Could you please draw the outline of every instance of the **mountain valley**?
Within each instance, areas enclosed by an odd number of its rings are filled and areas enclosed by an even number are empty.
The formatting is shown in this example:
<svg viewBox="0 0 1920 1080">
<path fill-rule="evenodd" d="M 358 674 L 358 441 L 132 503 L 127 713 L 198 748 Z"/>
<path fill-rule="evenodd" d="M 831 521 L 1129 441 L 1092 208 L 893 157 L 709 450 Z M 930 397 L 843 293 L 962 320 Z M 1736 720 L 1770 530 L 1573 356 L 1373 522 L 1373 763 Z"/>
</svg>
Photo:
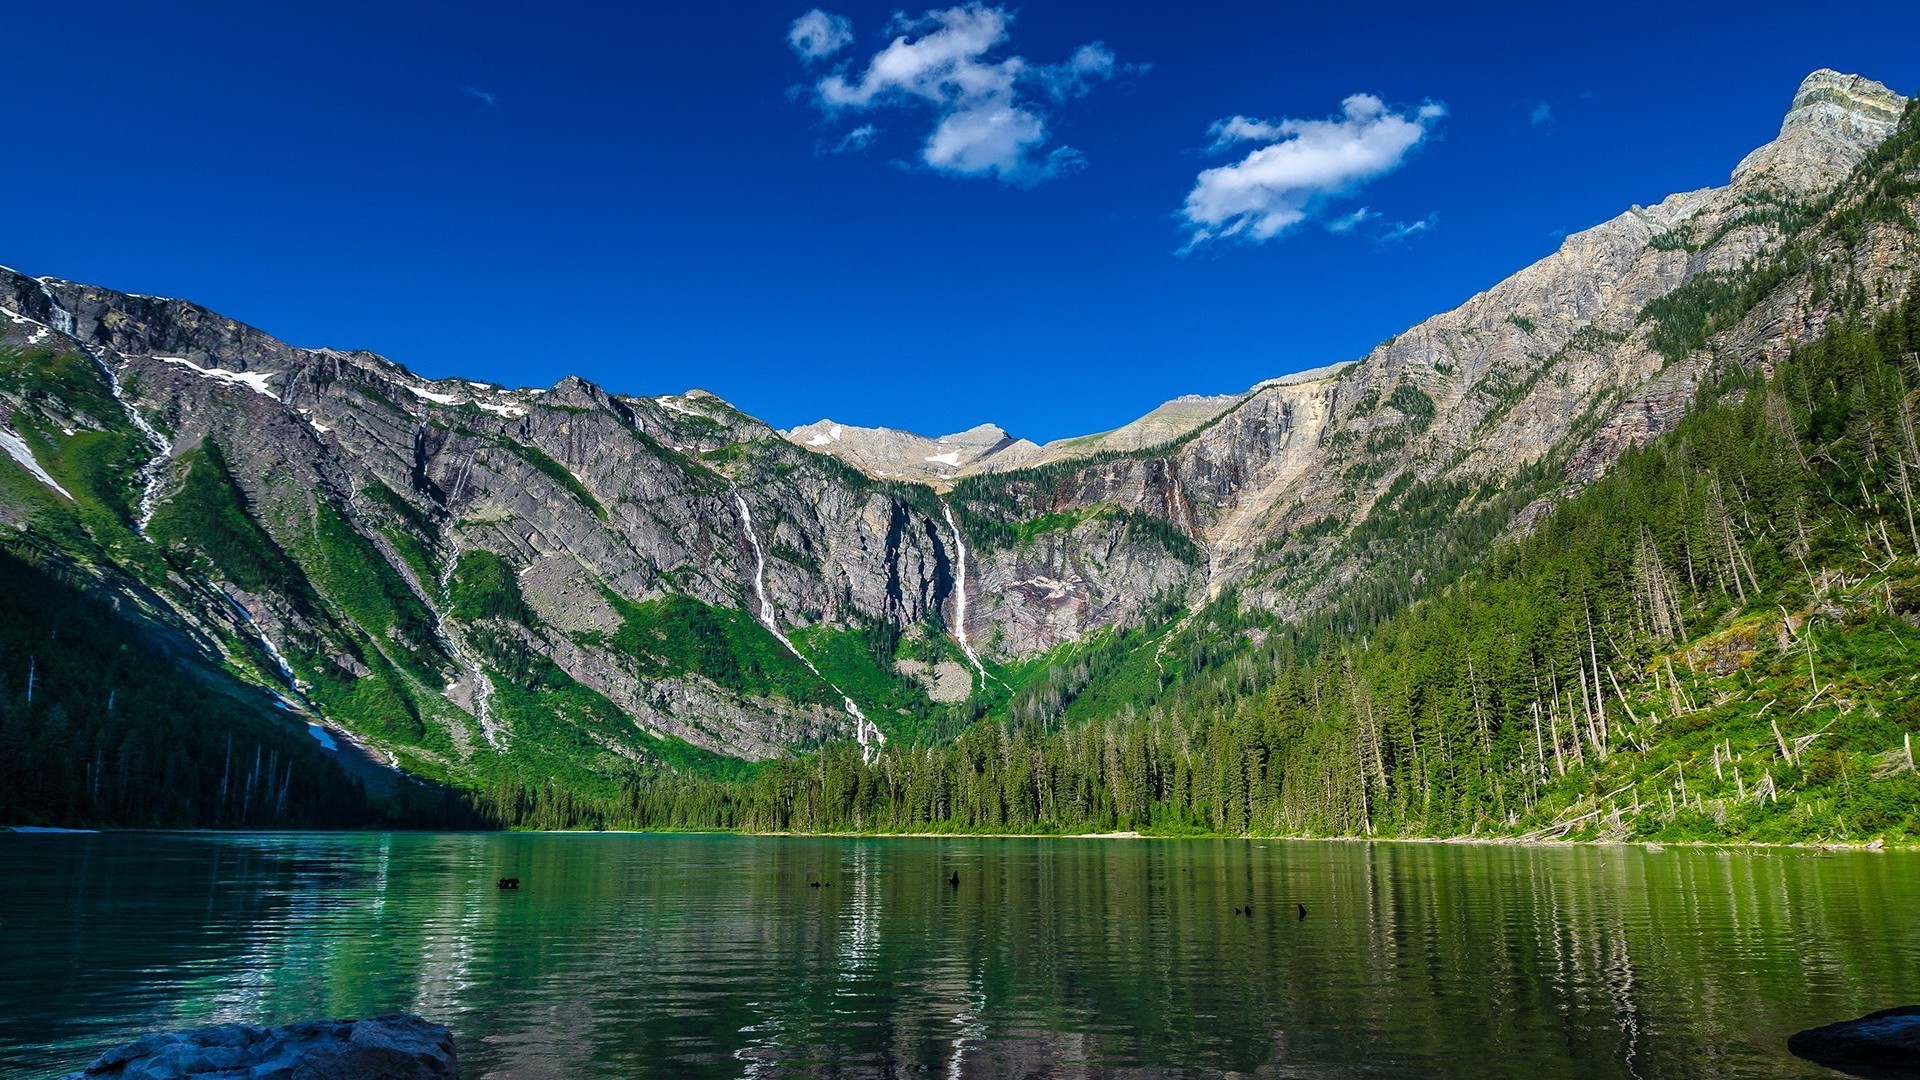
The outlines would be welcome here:
<svg viewBox="0 0 1920 1080">
<path fill-rule="evenodd" d="M 1769 838 L 1913 832 L 1913 764 L 1891 757 L 1920 697 L 1872 682 L 1803 702 L 1794 664 L 1824 617 L 1829 649 L 1893 680 L 1911 647 L 1920 535 L 1911 536 L 1911 349 L 1920 249 L 1920 125 L 1913 103 L 1872 80 L 1821 70 L 1794 94 L 1776 139 L 1739 162 L 1726 186 L 1673 195 L 1569 236 L 1553 254 L 1352 360 L 1260 383 L 1241 395 L 1179 398 L 1109 432 L 1036 445 L 988 424 L 939 438 L 824 421 L 780 432 L 707 391 L 636 397 L 571 377 L 543 390 L 420 376 L 378 354 L 297 347 L 190 303 L 0 270 L 0 572 L 14 607 L 72 614 L 11 621 L 0 662 L 0 757 L 50 774 L 5 810 L 23 820 L 206 824 L 352 819 L 327 786 L 409 813 L 513 825 L 1058 831 L 1083 827 L 1334 834 L 1713 835 L 1731 819 L 1681 795 L 1653 817 L 1650 773 L 1709 755 L 1720 786 L 1763 782 L 1776 807 L 1790 770 L 1819 769 L 1824 808 L 1751 826 Z M 1469 595 L 1539 630 L 1532 661 L 1495 657 L 1496 623 L 1450 637 L 1431 627 Z M 1795 705 L 1795 732 L 1823 715 L 1873 731 L 1801 744 L 1734 707 L 1737 695 Z M 136 813 L 124 793 L 171 756 L 201 795 Z M 1538 602 L 1545 566 L 1570 549 L 1610 568 Z M 1400 681 L 1459 656 L 1501 672 L 1419 691 Z M 1634 493 L 1659 490 L 1687 508 L 1668 518 L 1633 520 Z M 109 626 L 114 648 L 62 645 L 61 625 Z M 1794 454 L 1805 475 L 1725 449 L 1725 439 Z M 180 672 L 213 704 L 181 705 L 154 691 Z M 1670 741 L 1641 715 L 1701 715 Z M 1187 737 L 1236 717 L 1269 735 Z M 1481 749 L 1435 751 L 1422 722 Z M 1618 780 L 1636 792 L 1632 813 L 1594 789 Z M 174 735 L 181 709 L 205 711 L 206 730 Z M 1036 775 L 1050 770 L 1078 786 L 1077 803 Z M 1593 538 L 1633 518 L 1624 549 Z"/>
</svg>

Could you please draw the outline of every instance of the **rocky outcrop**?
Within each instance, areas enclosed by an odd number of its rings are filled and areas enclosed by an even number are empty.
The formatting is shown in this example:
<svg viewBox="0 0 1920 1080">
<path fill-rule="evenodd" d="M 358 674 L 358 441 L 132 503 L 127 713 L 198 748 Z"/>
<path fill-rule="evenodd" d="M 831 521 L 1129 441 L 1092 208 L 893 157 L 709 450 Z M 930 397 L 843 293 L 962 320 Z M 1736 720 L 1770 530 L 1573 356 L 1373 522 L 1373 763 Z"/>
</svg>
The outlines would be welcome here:
<svg viewBox="0 0 1920 1080">
<path fill-rule="evenodd" d="M 933 438 L 882 427 L 870 428 L 847 425 L 824 419 L 813 424 L 800 426 L 783 433 L 784 437 L 797 444 L 838 459 L 875 478 L 926 483 L 945 491 L 955 478 L 981 471 L 1027 467 L 1043 460 L 1041 447 L 1027 440 L 1013 438 L 995 424 L 983 424 L 965 431 Z"/>
<path fill-rule="evenodd" d="M 823 422 L 782 434 L 704 391 L 648 397 L 616 394 L 574 377 L 544 389 L 422 378 L 374 353 L 300 349 L 195 305 L 0 270 L 0 342 L 85 358 L 58 371 L 0 370 L 0 439 L 22 483 L 0 502 L 0 523 L 66 538 L 103 588 L 211 657 L 281 690 L 290 709 L 326 708 L 323 682 L 365 722 L 329 717 L 386 754 L 402 748 L 388 733 L 415 728 L 405 752 L 444 770 L 519 745 L 511 701 L 557 711 L 608 771 L 646 760 L 661 736 L 755 759 L 853 734 L 860 707 L 818 670 L 776 672 L 789 654 L 883 628 L 946 635 L 959 658 L 1014 659 L 1224 594 L 1288 617 L 1322 605 L 1404 542 L 1354 539 L 1363 523 L 1417 510 L 1426 520 L 1464 514 L 1529 475 L 1522 527 L 1629 450 L 1674 426 L 1715 364 L 1766 364 L 1824 328 L 1842 286 L 1875 299 L 1901 295 L 1920 249 L 1897 213 L 1822 233 L 1820 222 L 1870 196 L 1847 176 L 1896 128 L 1906 100 L 1870 80 L 1818 71 L 1800 87 L 1774 141 L 1745 158 L 1724 187 L 1679 194 L 1576 233 L 1536 264 L 1346 363 L 1260 384 L 1241 396 L 1178 398 L 1111 432 L 1036 446 L 989 425 L 938 438 Z M 1791 244 L 1814 244 L 1835 280 L 1784 275 L 1740 317 L 1676 352 L 1649 306 L 1692 284 L 1735 281 Z M 928 649 L 917 668 L 875 655 L 868 674 L 929 708 L 986 681 L 944 674 Z M 678 627 L 636 629 L 635 609 L 672 598 L 718 612 L 701 643 L 667 642 Z M 506 608 L 476 612 L 455 603 L 457 571 L 477 557 L 514 585 Z M 171 539 L 162 559 L 138 533 L 180 510 L 221 535 Z M 117 447 L 111 469 L 81 468 L 81 443 L 98 435 Z M 216 449 L 228 503 L 180 508 L 204 497 Z"/>
<path fill-rule="evenodd" d="M 275 1027 L 232 1024 L 153 1034 L 108 1051 L 82 1070 L 67 1075 L 63 1080 L 317 1080 L 453 1080 L 458 1076 L 456 1048 L 448 1028 L 409 1014 L 389 1014 L 362 1020 L 316 1020 Z"/>
<path fill-rule="evenodd" d="M 1246 395 L 1184 395 L 1163 403 L 1126 425 L 1101 433 L 1060 439 L 1041 445 L 1011 436 L 994 424 L 983 424 L 963 432 L 931 438 L 889 428 L 866 428 L 823 420 L 781 433 L 793 443 L 838 459 L 877 479 L 898 479 L 924 483 L 944 492 L 965 476 L 1030 468 L 1054 462 L 1156 448 L 1176 442 L 1211 422 L 1243 400 Z M 1317 378 L 1332 368 L 1264 382 L 1261 387 Z"/>
<path fill-rule="evenodd" d="M 1874 1012 L 1861 1017 L 1799 1032 L 1789 1038 L 1788 1049 L 1799 1057 L 1848 1074 L 1882 1080 L 1909 1080 L 1920 1075 L 1920 1006 L 1904 1006 Z"/>
<path fill-rule="evenodd" d="M 1087 465 L 1069 478 L 1022 486 L 1016 474 L 994 489 L 1019 503 L 1018 517 L 1102 502 L 1161 517 L 1206 550 L 1208 594 L 1235 588 L 1242 600 L 1290 616 L 1322 605 L 1384 553 L 1338 541 L 1375 512 L 1388 513 L 1418 484 L 1440 493 L 1448 510 L 1466 513 L 1476 490 L 1499 490 L 1524 469 L 1552 457 L 1562 470 L 1566 491 L 1595 478 L 1625 451 L 1674 427 L 1715 363 L 1762 364 L 1823 330 L 1833 290 L 1804 277 L 1782 281 L 1748 314 L 1700 349 L 1675 359 L 1654 339 L 1650 305 L 1706 274 L 1731 283 L 1780 252 L 1792 229 L 1818 231 L 1822 202 L 1895 129 L 1907 100 L 1873 81 L 1822 70 L 1808 77 L 1794 97 L 1776 139 L 1744 159 L 1727 186 L 1678 194 L 1569 236 L 1557 251 L 1486 291 L 1376 347 L 1358 363 L 1289 385 L 1263 386 L 1174 446 Z M 1866 294 L 1883 302 L 1902 293 L 1920 252 L 1912 231 L 1888 224 L 1833 242 L 1816 260 L 1855 276 Z"/>
</svg>

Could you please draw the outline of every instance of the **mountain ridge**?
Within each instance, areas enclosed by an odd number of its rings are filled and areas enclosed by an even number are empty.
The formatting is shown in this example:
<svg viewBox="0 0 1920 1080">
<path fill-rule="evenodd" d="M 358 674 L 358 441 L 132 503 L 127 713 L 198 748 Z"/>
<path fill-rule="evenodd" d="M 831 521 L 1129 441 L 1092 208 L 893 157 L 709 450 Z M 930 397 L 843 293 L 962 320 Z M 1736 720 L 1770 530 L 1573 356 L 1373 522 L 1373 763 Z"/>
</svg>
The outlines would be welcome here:
<svg viewBox="0 0 1920 1080">
<path fill-rule="evenodd" d="M 1678 423 L 1708 373 L 1729 360 L 1764 364 L 1824 330 L 1842 292 L 1901 292 L 1915 258 L 1911 233 L 1869 222 L 1843 237 L 1802 234 L 1861 195 L 1845 184 L 1895 127 L 1884 115 L 1906 100 L 1871 81 L 1819 71 L 1803 83 L 1775 141 L 1745 158 L 1726 187 L 1680 193 L 1569 237 L 1555 253 L 1347 363 L 1262 382 L 1244 394 L 1176 400 L 1115 431 L 1037 447 L 988 424 L 935 441 L 907 435 L 859 466 L 810 443 L 834 430 L 827 421 L 782 433 L 703 390 L 641 398 L 569 376 L 544 389 L 420 377 L 375 353 L 300 349 L 196 305 L 0 271 L 4 446 L 15 469 L 0 476 L 0 521 L 16 544 L 69 563 L 98 589 L 173 627 L 210 660 L 415 774 L 469 785 L 542 773 L 599 791 L 634 769 L 778 757 L 857 736 L 869 746 L 934 739 L 1002 710 L 1026 708 L 1106 643 L 1159 634 L 1227 601 L 1277 626 L 1366 593 L 1420 590 L 1471 561 L 1492 537 L 1526 527 L 1625 453 Z M 1801 242 L 1826 245 L 1738 311 L 1723 298 Z M 875 464 L 921 451 L 943 468 L 904 479 Z"/>
</svg>

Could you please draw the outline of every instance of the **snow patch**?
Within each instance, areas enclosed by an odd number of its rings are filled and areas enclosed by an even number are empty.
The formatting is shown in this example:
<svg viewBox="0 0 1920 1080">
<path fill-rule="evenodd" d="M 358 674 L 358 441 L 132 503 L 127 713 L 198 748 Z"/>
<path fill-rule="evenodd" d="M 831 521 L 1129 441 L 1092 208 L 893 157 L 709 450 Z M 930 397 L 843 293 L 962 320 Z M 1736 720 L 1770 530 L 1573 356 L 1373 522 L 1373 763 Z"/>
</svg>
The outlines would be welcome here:
<svg viewBox="0 0 1920 1080">
<path fill-rule="evenodd" d="M 5 315 L 14 325 L 29 325 L 35 328 L 29 336 L 27 344 L 37 344 L 51 336 L 52 331 L 47 325 L 22 314 L 6 309 L 0 309 L 0 315 Z"/>
<path fill-rule="evenodd" d="M 946 465 L 952 467 L 958 467 L 960 454 L 957 450 L 944 454 L 927 456 L 923 459 L 927 462 Z"/>
<path fill-rule="evenodd" d="M 0 428 L 0 444 L 14 460 L 41 482 L 72 501 L 77 501 L 71 494 L 44 470 L 22 438 L 9 430 Z"/>
<path fill-rule="evenodd" d="M 833 439 L 826 434 L 816 434 L 808 439 L 806 444 L 810 446 L 819 447 L 830 445 Z"/>
<path fill-rule="evenodd" d="M 208 368 L 198 365 L 183 357 L 154 355 L 154 359 L 189 369 L 202 376 L 222 382 L 246 387 L 258 393 L 278 401 L 280 396 L 268 387 L 267 380 L 277 374 L 270 372 L 243 372 L 217 368 Z"/>
<path fill-rule="evenodd" d="M 526 410 L 520 407 L 508 405 L 498 405 L 485 402 L 473 402 L 476 406 L 484 411 L 510 418 L 519 418 L 526 416 Z"/>
<path fill-rule="evenodd" d="M 1062 579 L 1057 579 L 1044 575 L 1040 575 L 1021 581 L 1013 583 L 1013 587 L 1039 590 L 1045 593 L 1044 600 L 1059 600 L 1074 594 L 1086 583 L 1078 574 Z"/>
<path fill-rule="evenodd" d="M 407 390 L 423 400 L 446 406 L 455 406 L 464 403 L 458 397 L 451 395 L 438 393 L 410 385 L 403 384 Z"/>
</svg>

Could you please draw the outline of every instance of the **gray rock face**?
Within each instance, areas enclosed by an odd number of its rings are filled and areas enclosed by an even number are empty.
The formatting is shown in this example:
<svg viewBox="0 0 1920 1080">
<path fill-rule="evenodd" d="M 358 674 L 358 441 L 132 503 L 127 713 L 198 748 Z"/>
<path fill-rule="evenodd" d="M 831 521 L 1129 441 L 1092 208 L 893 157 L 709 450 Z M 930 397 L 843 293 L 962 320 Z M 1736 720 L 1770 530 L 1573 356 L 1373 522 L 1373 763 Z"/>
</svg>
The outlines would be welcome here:
<svg viewBox="0 0 1920 1080">
<path fill-rule="evenodd" d="M 1903 1006 L 1871 1013 L 1865 1016 L 1796 1033 L 1788 1039 L 1788 1049 L 1797 1056 L 1852 1075 L 1890 1080 L 1909 1080 L 1920 1075 L 1920 1006 Z"/>
<path fill-rule="evenodd" d="M 107 1078 L 117 1080 L 239 1080 L 454 1080 L 458 1075 L 456 1051 L 449 1029 L 408 1014 L 390 1014 L 362 1020 L 315 1020 L 278 1027 L 223 1025 L 149 1035 L 105 1053 L 84 1069 L 62 1079 Z"/>
<path fill-rule="evenodd" d="M 1655 348 L 1647 305 L 1705 274 L 1732 274 L 1785 243 L 1784 222 L 1854 197 L 1834 189 L 1894 128 L 1906 100 L 1871 81 L 1822 70 L 1801 85 L 1775 141 L 1747 156 L 1724 187 L 1679 194 L 1576 233 L 1536 264 L 1347 363 L 1261 384 L 1242 396 L 1177 399 L 1112 432 L 1037 446 L 988 425 L 938 439 L 822 422 L 782 434 L 701 390 L 649 398 L 615 394 L 573 377 L 545 390 L 422 378 L 373 353 L 299 349 L 197 306 L 0 270 L 0 341 L 83 351 L 117 382 L 114 396 L 0 390 L 0 432 L 39 468 L 16 420 L 27 416 L 45 431 L 138 433 L 152 456 L 117 496 L 144 511 L 179 498 L 194 451 L 217 445 L 248 513 L 314 580 L 312 591 L 208 580 L 176 571 L 164 582 L 103 582 L 207 652 L 283 687 L 272 652 L 315 656 L 344 683 L 392 672 L 422 700 L 420 723 L 448 735 L 416 755 L 448 767 L 520 737 L 499 706 L 504 668 L 549 666 L 623 714 L 582 728 L 610 764 L 643 759 L 648 736 L 677 736 L 712 751 L 760 758 L 854 732 L 837 694 L 793 695 L 657 664 L 620 641 L 634 605 L 676 594 L 746 616 L 787 636 L 928 625 L 999 659 L 1026 656 L 1141 617 L 1163 598 L 1191 605 L 1234 588 L 1243 602 L 1290 616 L 1324 603 L 1385 552 L 1345 541 L 1370 514 L 1420 490 L 1451 493 L 1450 512 L 1546 459 L 1562 470 L 1563 490 L 1598 476 L 1624 451 L 1672 428 L 1715 363 L 1765 364 L 1823 329 L 1834 302 L 1809 280 L 1784 281 L 1752 313 L 1677 360 Z M 1870 296 L 1900 296 L 1920 257 L 1911 232 L 1873 222 L 1817 254 L 1821 265 L 1844 266 Z M 531 613 L 524 621 L 457 614 L 449 585 L 456 566 L 475 552 L 499 557 Z M 946 671 L 889 669 L 942 702 L 973 682 Z M 418 617 L 383 616 L 354 585 L 360 570 L 390 579 L 384 603 Z M 25 502 L 0 499 L 0 524 L 30 521 Z M 997 524 L 1005 536 L 961 535 L 954 523 Z M 1551 507 L 1550 493 L 1521 515 L 1523 525 Z"/>
<path fill-rule="evenodd" d="M 1042 448 L 1027 440 L 1013 438 L 994 424 L 983 424 L 963 432 L 933 438 L 887 428 L 872 428 L 844 425 L 826 419 L 782 433 L 788 440 L 840 460 L 873 477 L 924 483 L 945 490 L 955 478 L 986 470 L 1022 468 L 1042 460 Z"/>
<path fill-rule="evenodd" d="M 791 442 L 843 461 L 875 478 L 911 480 L 947 491 L 958 478 L 985 473 L 1004 472 L 1110 452 L 1130 452 L 1162 446 L 1185 436 L 1234 407 L 1245 395 L 1186 395 L 1163 403 L 1144 415 L 1112 431 L 1057 440 L 1042 445 L 1012 437 L 994 424 L 983 424 L 964 432 L 932 438 L 887 428 L 866 428 L 823 420 L 781 433 Z"/>
<path fill-rule="evenodd" d="M 1693 354 L 1671 361 L 1652 342 L 1647 305 L 1706 273 L 1735 274 L 1783 244 L 1782 222 L 1815 206 L 1893 130 L 1907 100 L 1873 81 L 1823 70 L 1810 75 L 1795 96 L 1776 140 L 1745 158 L 1726 187 L 1682 193 L 1569 236 L 1555 252 L 1449 312 L 1436 315 L 1377 347 L 1358 363 L 1278 385 L 1264 385 L 1173 448 L 1090 465 L 1045 489 L 1012 489 L 1028 514 L 1105 503 L 1161 517 L 1200 544 L 1207 554 L 1207 593 L 1237 587 L 1242 600 L 1289 616 L 1324 604 L 1380 553 L 1336 543 L 1382 503 L 1418 484 L 1469 491 L 1484 483 L 1500 485 L 1524 468 L 1559 453 L 1570 485 L 1592 481 L 1624 451 L 1672 428 L 1715 363 L 1762 364 L 1821 331 L 1832 303 L 1810 279 L 1784 282 L 1753 313 Z M 1851 246 L 1820 252 L 1819 262 L 1853 269 L 1870 296 L 1898 297 L 1920 257 L 1911 232 L 1884 226 Z"/>
</svg>

